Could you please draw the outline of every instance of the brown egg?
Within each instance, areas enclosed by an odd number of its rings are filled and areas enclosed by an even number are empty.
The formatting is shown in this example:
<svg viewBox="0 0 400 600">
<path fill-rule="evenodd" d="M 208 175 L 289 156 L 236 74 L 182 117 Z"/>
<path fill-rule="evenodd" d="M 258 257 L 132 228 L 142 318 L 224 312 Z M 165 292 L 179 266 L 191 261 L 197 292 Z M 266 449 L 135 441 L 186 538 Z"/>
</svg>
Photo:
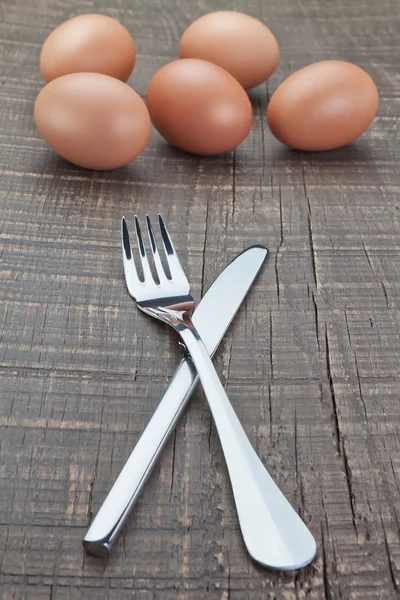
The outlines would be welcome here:
<svg viewBox="0 0 400 600">
<path fill-rule="evenodd" d="M 153 124 L 164 138 L 174 146 L 191 153 L 210 155 L 226 152 L 234 148 L 244 140 L 248 134 L 252 124 L 252 109 L 250 101 L 242 86 L 226 71 L 211 63 L 195 59 L 176 60 L 161 68 L 151 80 L 147 95 L 147 104 Z"/>
<path fill-rule="evenodd" d="M 275 70 L 279 61 L 279 49 L 277 41 L 269 29 L 260 21 L 248 15 L 239 12 L 229 11 L 218 11 L 204 15 L 192 23 L 186 30 L 181 38 L 179 50 L 180 58 L 197 58 L 209 61 L 227 70 L 246 89 L 256 86 L 268 79 Z"/>
<path fill-rule="evenodd" d="M 91 72 L 100 73 L 114 77 L 123 81 L 127 80 L 132 72 L 135 62 L 135 46 L 132 38 L 128 31 L 116 20 L 107 16 L 99 14 L 85 14 L 73 18 L 65 22 L 55 29 L 45 40 L 40 56 L 40 71 L 46 83 L 56 78 L 67 74 L 81 72 Z"/>
<path fill-rule="evenodd" d="M 137 93 L 125 83 L 105 75 L 93 73 L 76 73 L 57 78 L 43 88 L 36 100 L 34 111 L 35 121 L 40 134 L 52 149 L 64 158 L 77 165 L 91 169 L 112 169 L 120 167 L 128 163 L 140 154 L 147 144 L 152 126 L 147 109 L 143 101 Z"/>
<path fill-rule="evenodd" d="M 332 60 L 314 63 L 294 73 L 279 86 L 271 98 L 267 111 L 267 117 L 270 128 L 275 137 L 284 144 L 294 149 L 314 151 L 333 149 L 351 142 L 361 135 L 371 124 L 378 110 L 379 100 L 378 92 L 374 82 L 368 74 L 356 65 L 341 61 Z"/>
</svg>

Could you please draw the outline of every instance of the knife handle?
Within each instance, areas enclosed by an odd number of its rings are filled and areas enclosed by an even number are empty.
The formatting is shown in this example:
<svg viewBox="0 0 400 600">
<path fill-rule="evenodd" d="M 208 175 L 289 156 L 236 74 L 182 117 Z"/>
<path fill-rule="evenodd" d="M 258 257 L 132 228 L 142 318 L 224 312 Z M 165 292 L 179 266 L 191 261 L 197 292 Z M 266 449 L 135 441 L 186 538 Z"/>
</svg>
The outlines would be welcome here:
<svg viewBox="0 0 400 600">
<path fill-rule="evenodd" d="M 261 564 L 270 568 L 282 570 L 293 570 L 303 567 L 312 561 L 316 552 L 316 542 L 310 531 L 275 483 L 253 448 L 232 406 L 204 345 L 194 325 L 187 320 L 176 327 L 190 354 L 197 371 L 211 410 L 220 439 L 230 478 L 241 529 L 246 546 L 252 558 Z"/>
<path fill-rule="evenodd" d="M 191 362 L 183 359 L 152 417 L 142 434 L 92 523 L 83 541 L 83 546 L 88 553 L 97 556 L 107 556 L 118 537 L 152 470 L 160 456 L 167 441 L 181 416 L 198 381 L 198 376 Z"/>
</svg>

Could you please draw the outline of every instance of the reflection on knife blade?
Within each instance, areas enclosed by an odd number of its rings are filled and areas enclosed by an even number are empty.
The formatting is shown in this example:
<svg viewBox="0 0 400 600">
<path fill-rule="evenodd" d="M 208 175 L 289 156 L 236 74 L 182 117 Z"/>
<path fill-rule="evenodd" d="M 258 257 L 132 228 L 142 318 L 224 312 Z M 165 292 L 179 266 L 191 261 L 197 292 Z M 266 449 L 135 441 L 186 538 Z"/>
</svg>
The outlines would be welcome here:
<svg viewBox="0 0 400 600">
<path fill-rule="evenodd" d="M 87 552 L 95 556 L 103 556 L 109 553 L 153 468 L 160 456 L 167 440 L 174 429 L 198 381 L 197 374 L 191 362 L 183 359 L 151 419 L 98 512 L 83 541 L 83 545 Z M 268 249 L 263 246 L 253 246 L 240 254 L 228 265 L 215 281 L 202 299 L 193 315 L 193 321 L 209 353 L 213 355 L 221 340 L 252 285 L 268 255 Z M 213 310 L 216 301 L 225 308 L 223 314 L 217 314 Z"/>
</svg>

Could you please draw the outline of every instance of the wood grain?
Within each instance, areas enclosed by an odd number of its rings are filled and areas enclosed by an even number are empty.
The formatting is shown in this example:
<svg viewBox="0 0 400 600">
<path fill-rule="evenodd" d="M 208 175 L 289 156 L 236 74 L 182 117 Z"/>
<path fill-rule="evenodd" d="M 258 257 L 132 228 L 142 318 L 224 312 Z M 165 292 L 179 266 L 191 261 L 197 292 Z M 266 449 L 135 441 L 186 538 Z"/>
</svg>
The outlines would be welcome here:
<svg viewBox="0 0 400 600">
<path fill-rule="evenodd" d="M 210 599 L 214 600 L 389 599 L 400 596 L 400 274 L 399 13 L 397 0 L 321 2 L 317 0 L 224 1 L 142 0 L 63 2 L 57 0 L 2 0 L 0 26 L 0 186 L 1 254 L 0 317 L 1 328 L 0 477 L 0 600 Z M 194 17 L 217 8 L 237 8 L 266 21 L 277 36 L 282 52 L 280 67 L 267 84 L 251 92 L 255 120 L 250 136 L 233 154 L 203 159 L 173 150 L 154 132 L 148 148 L 132 165 L 110 173 L 80 170 L 56 157 L 39 138 L 32 119 L 33 102 L 42 85 L 37 61 L 44 37 L 63 20 L 78 13 L 100 12 L 119 18 L 133 34 L 138 48 L 137 66 L 130 82 L 143 97 L 153 72 L 176 56 L 179 36 Z M 249 560 L 242 542 L 223 457 L 204 397 L 196 392 L 108 562 L 83 555 L 80 540 L 164 392 L 180 356 L 174 335 L 137 311 L 124 289 L 119 240 L 120 217 L 162 211 L 198 299 L 233 255 L 252 243 L 267 243 L 271 258 L 222 344 L 215 362 L 241 421 L 263 461 L 318 539 L 318 555 L 313 565 L 297 573 L 273 573 L 259 567 Z M 291 152 L 274 140 L 264 119 L 268 98 L 283 78 L 307 63 L 328 58 L 351 60 L 367 70 L 378 84 L 382 104 L 374 125 L 358 142 L 340 150 L 318 154 Z"/>
</svg>

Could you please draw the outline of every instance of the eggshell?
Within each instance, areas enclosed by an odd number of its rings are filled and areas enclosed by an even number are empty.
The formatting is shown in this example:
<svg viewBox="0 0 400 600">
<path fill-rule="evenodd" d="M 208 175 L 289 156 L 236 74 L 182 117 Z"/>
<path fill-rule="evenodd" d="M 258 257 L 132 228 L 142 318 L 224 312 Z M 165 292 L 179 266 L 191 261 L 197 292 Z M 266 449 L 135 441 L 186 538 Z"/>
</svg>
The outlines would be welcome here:
<svg viewBox="0 0 400 600">
<path fill-rule="evenodd" d="M 40 134 L 52 149 L 64 158 L 77 165 L 91 169 L 113 169 L 125 165 L 139 155 L 145 147 L 149 139 L 151 124 L 147 109 L 143 101 L 137 93 L 125 83 L 105 75 L 93 73 L 76 73 L 57 78 L 44 87 L 37 97 L 34 110 L 35 121 Z"/>
<path fill-rule="evenodd" d="M 242 86 L 226 71 L 212 63 L 196 59 L 185 59 L 172 62 L 161 68 L 155 75 L 149 85 L 147 95 L 147 105 L 153 123 L 162 136 L 173 145 L 188 152 L 206 155 L 211 155 L 229 151 L 242 142 L 248 134 L 252 124 L 252 109 L 250 101 Z"/>
<path fill-rule="evenodd" d="M 40 56 L 40 70 L 46 83 L 56 78 L 67 74 L 81 72 L 92 72 L 105 74 L 124 81 L 128 79 L 134 68 L 136 54 L 133 39 L 127 30 L 116 20 L 107 16 L 99 14 L 84 14 L 68 20 L 55 29 L 45 40 Z"/>
<path fill-rule="evenodd" d="M 270 100 L 267 112 L 268 124 L 274 136 L 284 144 L 294 149 L 314 151 L 333 149 L 349 143 L 361 135 L 371 124 L 378 110 L 379 100 L 378 92 L 374 82 L 368 74 L 356 65 L 341 61 L 331 60 L 314 63 L 294 73 L 279 86 Z"/>
<path fill-rule="evenodd" d="M 218 11 L 204 15 L 192 23 L 186 30 L 181 38 L 179 50 L 180 58 L 197 58 L 209 61 L 227 70 L 246 89 L 256 86 L 268 79 L 275 70 L 279 61 L 279 46 L 272 32 L 260 21 L 248 15 L 233 11 Z"/>
</svg>

